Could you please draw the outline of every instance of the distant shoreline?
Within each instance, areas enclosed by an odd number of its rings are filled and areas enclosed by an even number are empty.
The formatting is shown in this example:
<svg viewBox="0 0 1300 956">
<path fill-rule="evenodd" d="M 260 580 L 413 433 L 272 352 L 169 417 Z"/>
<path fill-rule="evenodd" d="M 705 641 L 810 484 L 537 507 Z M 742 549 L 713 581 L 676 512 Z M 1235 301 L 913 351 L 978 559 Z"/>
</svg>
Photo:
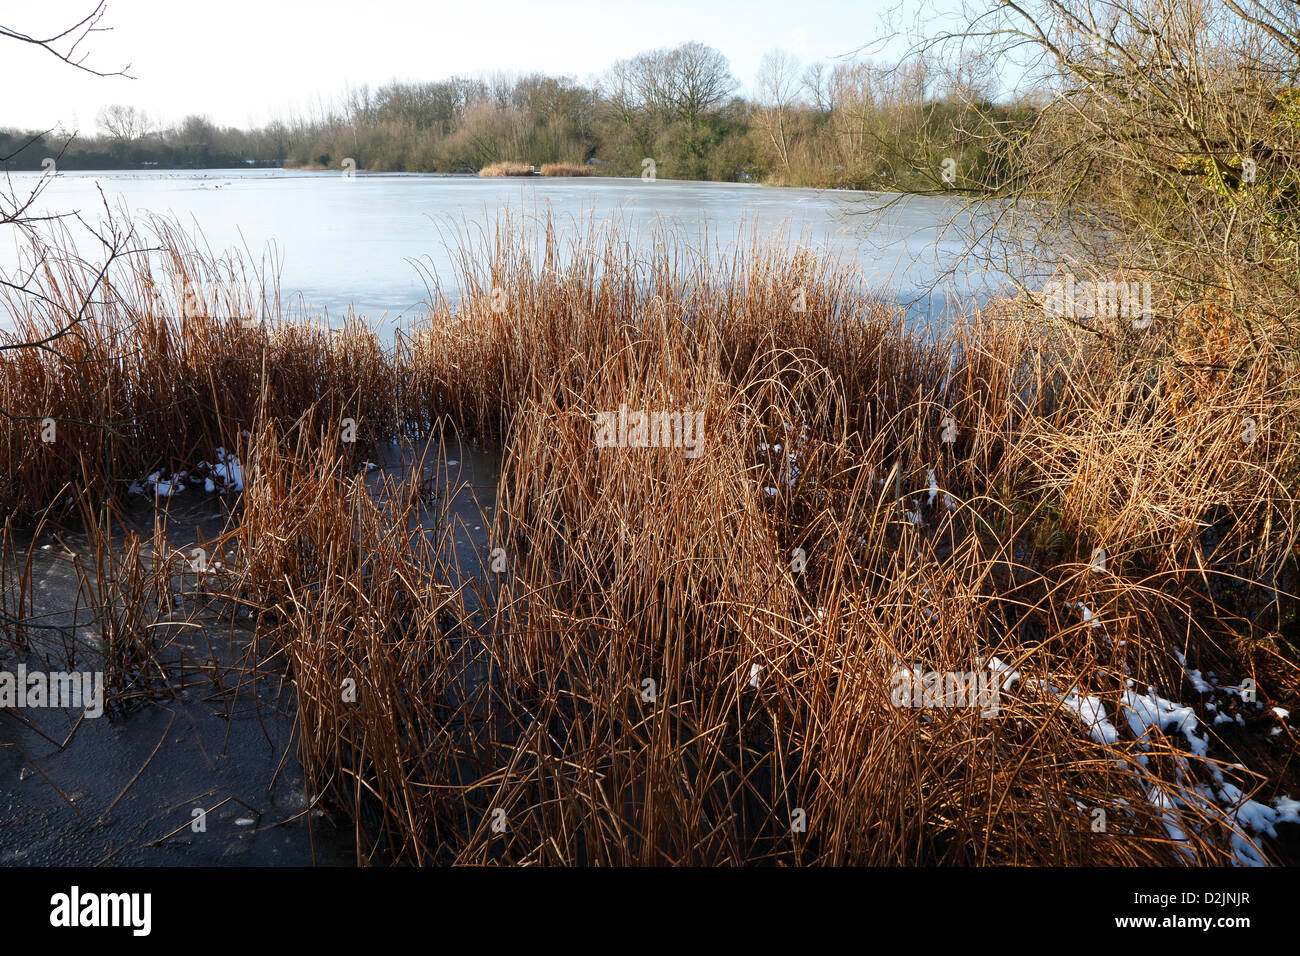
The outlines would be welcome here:
<svg viewBox="0 0 1300 956">
<path fill-rule="evenodd" d="M 178 173 L 234 173 L 280 171 L 291 173 L 333 173 L 342 175 L 346 170 L 315 164 L 293 165 L 264 165 L 166 166 L 94 167 L 60 166 L 57 173 L 82 175 L 161 172 Z M 677 179 L 666 176 L 657 176 L 655 181 L 690 184 L 743 187 L 760 187 L 783 190 L 807 190 L 820 192 L 855 193 L 901 196 L 914 195 L 929 198 L 946 195 L 961 196 L 962 192 L 940 193 L 915 192 L 896 188 L 865 188 L 849 186 L 816 186 L 786 183 L 705 179 Z M 520 179 L 630 181 L 641 180 L 639 176 L 595 173 L 581 176 L 547 176 L 535 173 L 483 177 L 477 172 L 412 171 L 402 170 L 370 170 L 358 168 L 355 172 L 370 178 L 393 177 L 417 177 L 471 180 L 509 180 Z M 19 174 L 44 174 L 41 168 L 6 169 L 0 165 L 0 176 Z"/>
</svg>

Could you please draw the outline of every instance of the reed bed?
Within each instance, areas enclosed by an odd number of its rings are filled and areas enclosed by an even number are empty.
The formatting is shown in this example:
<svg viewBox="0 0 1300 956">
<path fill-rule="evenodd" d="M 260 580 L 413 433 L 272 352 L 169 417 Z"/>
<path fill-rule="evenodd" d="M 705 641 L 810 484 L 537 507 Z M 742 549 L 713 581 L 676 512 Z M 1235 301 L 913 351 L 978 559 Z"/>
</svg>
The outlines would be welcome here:
<svg viewBox="0 0 1300 956">
<path fill-rule="evenodd" d="M 1103 337 L 1047 323 L 1029 301 L 1002 302 L 919 335 L 899 310 L 863 292 L 852 270 L 795 246 L 759 244 L 706 255 L 661 236 L 639 249 L 601 229 L 562 234 L 549 223 L 529 242 L 507 223 L 462 250 L 459 302 L 438 298 L 431 315 L 386 349 L 358 322 L 337 333 L 296 331 L 273 319 L 252 329 L 216 308 L 178 321 L 140 309 L 136 287 L 123 287 L 81 326 L 70 359 L 23 351 L 5 356 L 4 407 L 21 413 L 9 428 L 5 499 L 45 521 L 67 484 L 107 494 L 158 461 L 181 469 L 219 440 L 238 450 L 247 471 L 236 522 L 213 546 L 236 553 L 220 593 L 255 615 L 255 639 L 298 688 L 301 758 L 310 789 L 356 822 L 359 860 L 375 862 L 557 864 L 1213 864 L 1280 851 L 1237 821 L 1229 793 L 1269 802 L 1296 787 L 1286 738 L 1269 743 L 1270 707 L 1296 705 L 1296 472 L 1300 395 L 1286 357 L 1234 337 L 1216 339 L 1212 371 L 1187 337 L 1119 329 Z M 458 532 L 431 458 L 367 481 L 358 457 L 382 441 L 435 437 L 445 428 L 489 442 L 502 463 L 481 567 L 459 567 L 449 542 Z M 602 447 L 595 424 L 617 409 L 703 414 L 698 455 L 682 447 Z M 999 689 L 997 712 L 898 706 L 899 672 L 991 672 Z M 83 424 L 71 449 L 39 447 L 19 431 L 46 414 L 93 423 L 103 408 L 121 435 Z M 1134 715 L 1186 700 L 1197 720 L 1144 729 Z M 1197 690 L 1202 671 L 1224 686 L 1255 680 L 1260 703 Z M 352 411 L 365 426 L 356 444 L 343 441 L 341 416 Z M 58 317 L 36 315 L 22 331 L 37 335 Z"/>
<path fill-rule="evenodd" d="M 594 175 L 592 167 L 568 163 L 556 163 L 544 163 L 540 168 L 540 176 L 563 177 L 582 177 Z"/>
<path fill-rule="evenodd" d="M 174 473 L 201 460 L 213 461 L 216 447 L 235 449 L 259 412 L 293 421 L 311 407 L 338 420 L 349 417 L 356 421 L 360 443 L 396 435 L 402 426 L 392 418 L 396 395 L 378 335 L 352 316 L 330 329 L 317 320 L 281 314 L 273 291 L 231 259 L 212 262 L 195 251 L 194 240 L 168 221 L 152 221 L 159 255 L 134 255 L 102 282 L 96 268 L 66 254 L 44 270 L 34 296 L 3 290 L 0 304 L 14 319 L 14 328 L 0 338 L 4 359 L 0 367 L 0 506 L 5 513 L 31 516 L 60 501 L 85 478 L 99 499 L 123 495 L 131 481 L 156 471 Z M 43 342 L 65 328 L 66 332 L 41 347 L 16 347 L 23 342 Z M 77 322 L 80 302 L 94 302 L 91 313 Z"/>
<path fill-rule="evenodd" d="M 478 175 L 484 177 L 529 176 L 535 174 L 536 170 L 530 164 L 514 161 L 502 161 L 488 164 L 480 169 Z"/>
</svg>

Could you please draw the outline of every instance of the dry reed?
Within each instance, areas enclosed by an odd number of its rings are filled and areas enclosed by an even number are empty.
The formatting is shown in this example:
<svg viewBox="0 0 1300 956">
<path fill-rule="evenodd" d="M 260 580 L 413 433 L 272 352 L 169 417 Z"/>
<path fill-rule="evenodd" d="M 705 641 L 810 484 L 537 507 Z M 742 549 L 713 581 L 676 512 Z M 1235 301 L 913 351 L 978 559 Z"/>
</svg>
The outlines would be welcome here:
<svg viewBox="0 0 1300 956">
<path fill-rule="evenodd" d="M 563 177 L 582 177 L 594 175 L 592 167 L 568 163 L 544 163 L 540 169 L 540 176 Z"/>
<path fill-rule="evenodd" d="M 1184 665 L 1258 683 L 1262 702 L 1293 706 L 1300 691 L 1294 641 L 1298 388 L 1283 356 L 1243 350 L 1208 378 L 1166 337 L 1121 331 L 1111 341 L 1047 324 L 1023 302 L 1003 303 L 919 336 L 898 310 L 863 292 L 851 270 L 797 248 L 755 245 L 717 256 L 692 255 L 663 237 L 641 250 L 594 230 L 567 243 L 550 227 L 536 245 L 503 227 L 461 256 L 460 303 L 446 303 L 387 350 L 358 322 L 337 333 L 242 323 L 217 307 L 177 321 L 138 305 L 138 289 L 117 289 L 60 357 L 23 352 L 5 359 L 6 503 L 42 517 L 70 483 L 98 495 L 160 463 L 180 469 L 221 441 L 248 465 L 238 523 L 215 545 L 238 553 L 222 595 L 256 612 L 256 636 L 293 675 L 300 705 L 300 755 L 313 797 L 324 795 L 357 821 L 359 859 L 427 863 L 1147 864 L 1228 861 L 1242 835 L 1202 787 L 1229 782 L 1266 800 L 1295 783 L 1293 767 L 1234 723 L 1221 731 L 1199 701 L 1208 755 L 1190 754 L 1177 730 L 1136 735 L 1122 718 L 1149 684 L 1176 702 L 1197 696 Z M 456 566 L 448 501 L 430 502 L 425 461 L 372 485 L 357 471 L 358 446 L 435 434 L 444 426 L 496 443 L 502 461 L 482 569 Z M 1007 665 L 998 711 L 897 707 L 890 694 L 900 668 L 942 673 L 986 670 L 994 659 Z M 617 408 L 703 412 L 704 449 L 598 447 L 594 419 Z M 42 416 L 73 420 L 71 447 L 42 447 L 26 434 Z M 1264 727 L 1267 712 L 1232 705 L 1252 732 Z M 357 446 L 342 441 L 343 416 L 365 424 Z M 1080 700 L 1102 704 L 1109 723 L 1090 722 Z M 20 331 L 37 335 L 58 317 L 34 316 Z M 1241 418 L 1257 419 L 1258 438 L 1242 442 Z"/>
<path fill-rule="evenodd" d="M 536 170 L 530 164 L 514 161 L 503 161 L 491 163 L 480 168 L 478 176 L 485 177 L 528 176 L 536 174 Z"/>
</svg>

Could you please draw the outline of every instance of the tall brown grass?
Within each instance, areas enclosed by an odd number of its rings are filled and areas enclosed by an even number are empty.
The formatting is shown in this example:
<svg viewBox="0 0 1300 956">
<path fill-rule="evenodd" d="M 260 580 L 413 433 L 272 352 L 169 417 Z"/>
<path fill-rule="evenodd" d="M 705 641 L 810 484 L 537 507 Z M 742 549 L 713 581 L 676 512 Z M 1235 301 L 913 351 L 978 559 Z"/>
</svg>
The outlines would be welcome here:
<svg viewBox="0 0 1300 956">
<path fill-rule="evenodd" d="M 535 174 L 534 167 L 525 163 L 513 161 L 500 161 L 483 166 L 479 171 L 478 175 L 484 177 L 526 176 Z"/>
<path fill-rule="evenodd" d="M 98 498 L 124 494 L 130 482 L 159 469 L 178 469 L 212 457 L 215 447 L 236 448 L 259 411 L 292 421 L 310 408 L 356 421 L 360 442 L 396 435 L 402 426 L 388 414 L 396 407 L 395 384 L 377 334 L 353 317 L 333 328 L 279 311 L 278 296 L 233 260 L 215 261 L 196 253 L 193 240 L 164 219 L 152 222 L 161 251 L 156 257 L 134 256 L 96 290 L 97 269 L 68 254 L 51 263 L 28 294 L 0 290 L 0 306 L 14 318 L 14 328 L 0 338 L 0 345 L 43 341 L 69 325 L 71 330 L 40 347 L 6 349 L 0 371 L 0 505 L 6 514 L 33 515 L 64 498 L 69 487 L 83 487 L 83 475 Z M 84 321 L 72 322 L 87 299 L 96 304 Z"/>
<path fill-rule="evenodd" d="M 555 177 L 583 177 L 593 175 L 592 167 L 567 163 L 556 162 L 543 164 L 540 169 L 540 175 Z"/>
<path fill-rule="evenodd" d="M 112 411 L 122 440 L 86 426 L 74 451 L 22 445 L 6 495 L 32 510 L 58 498 L 78 464 L 101 491 L 149 461 L 183 462 L 221 435 L 249 464 L 238 524 L 217 544 L 238 554 L 222 593 L 256 612 L 257 635 L 295 680 L 308 785 L 356 820 L 359 859 L 424 863 L 1149 864 L 1230 860 L 1232 824 L 1198 789 L 1219 773 L 1265 801 L 1295 784 L 1294 768 L 1260 739 L 1268 717 L 1241 706 L 1249 730 L 1211 728 L 1207 758 L 1191 756 L 1178 732 L 1135 738 L 1119 708 L 1130 688 L 1196 702 L 1178 655 L 1227 683 L 1256 678 L 1263 702 L 1293 707 L 1299 690 L 1295 648 L 1297 387 L 1284 356 L 1238 344 L 1221 372 L 1188 361 L 1176 335 L 1120 329 L 1109 339 L 1046 323 L 1028 302 L 1005 302 L 918 335 L 899 310 L 865 293 L 852 270 L 794 246 L 757 244 L 702 256 L 661 237 L 641 248 L 599 230 L 567 239 L 551 228 L 534 244 L 503 228 L 462 255 L 459 303 L 445 302 L 388 350 L 359 325 L 339 334 L 245 330 L 219 312 L 199 321 L 120 321 L 129 309 L 94 316 L 73 359 L 25 355 L 5 365 L 4 399 L 30 417 Z M 482 567 L 458 567 L 448 540 L 461 533 L 445 493 L 430 501 L 429 460 L 368 484 L 340 433 L 340 415 L 357 408 L 365 442 L 435 433 L 444 424 L 494 443 L 502 460 Z M 994 657 L 1019 673 L 992 719 L 970 709 L 914 710 L 890 702 L 898 668 L 983 670 Z M 703 411 L 705 450 L 597 448 L 593 419 L 617 408 Z M 1071 709 L 1071 689 L 1102 702 L 1119 738 L 1105 743 Z M 1153 793 L 1178 799 L 1179 843 Z M 53 478 L 26 457 L 41 454 L 60 465 Z M 1256 440 L 1242 441 L 1241 418 L 1257 420 Z"/>
</svg>

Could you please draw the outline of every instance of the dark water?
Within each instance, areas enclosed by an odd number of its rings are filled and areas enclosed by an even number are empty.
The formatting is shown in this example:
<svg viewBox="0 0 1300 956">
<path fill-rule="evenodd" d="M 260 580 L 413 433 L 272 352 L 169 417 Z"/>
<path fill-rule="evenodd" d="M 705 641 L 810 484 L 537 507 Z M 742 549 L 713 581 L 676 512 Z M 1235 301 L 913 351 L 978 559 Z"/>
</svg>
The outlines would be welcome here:
<svg viewBox="0 0 1300 956">
<path fill-rule="evenodd" d="M 251 633 L 239 615 L 188 614 L 207 598 L 189 587 L 173 620 L 195 619 L 202 627 L 176 625 L 164 637 L 159 657 L 170 689 L 113 714 L 79 720 L 80 712 L 55 708 L 0 709 L 0 865 L 350 865 L 357 862 L 353 831 L 342 816 L 323 806 L 310 807 L 296 751 L 296 700 L 290 676 L 275 664 L 253 668 Z M 89 563 L 92 550 L 84 534 L 63 530 L 29 542 L 19 560 L 32 553 L 34 605 L 27 620 L 42 627 L 30 631 L 31 648 L 25 653 L 0 640 L 0 668 L 13 673 L 21 662 L 31 670 L 96 670 L 96 632 L 82 603 L 73 555 Z M 420 516 L 429 533 L 438 535 L 469 582 L 487 561 L 487 532 L 497 480 L 493 459 L 472 445 L 425 449 L 421 456 L 434 478 L 439 506 Z M 126 522 L 147 539 L 156 520 L 165 522 L 169 546 L 187 553 L 198 542 L 211 540 L 230 520 L 226 510 L 235 499 L 207 493 L 198 484 L 169 499 L 135 496 Z M 367 479 L 377 489 L 384 474 L 401 475 L 413 452 L 393 446 Z M 67 634 L 80 645 L 74 666 L 67 666 Z M 195 810 L 205 811 L 203 832 L 194 831 Z M 116 528 L 113 541 L 120 546 L 126 529 Z"/>
</svg>

